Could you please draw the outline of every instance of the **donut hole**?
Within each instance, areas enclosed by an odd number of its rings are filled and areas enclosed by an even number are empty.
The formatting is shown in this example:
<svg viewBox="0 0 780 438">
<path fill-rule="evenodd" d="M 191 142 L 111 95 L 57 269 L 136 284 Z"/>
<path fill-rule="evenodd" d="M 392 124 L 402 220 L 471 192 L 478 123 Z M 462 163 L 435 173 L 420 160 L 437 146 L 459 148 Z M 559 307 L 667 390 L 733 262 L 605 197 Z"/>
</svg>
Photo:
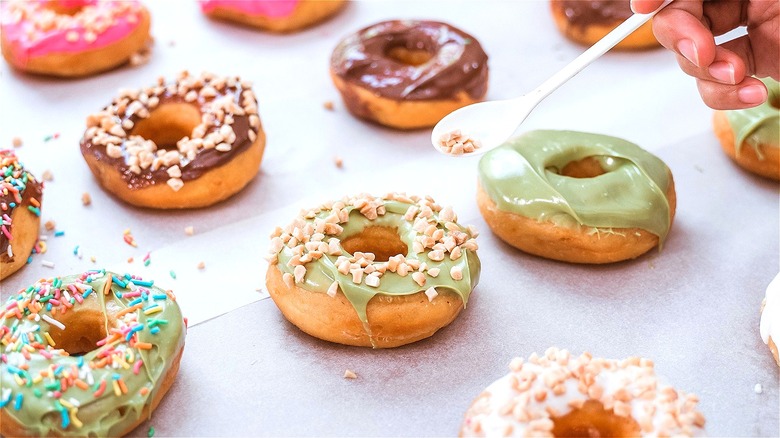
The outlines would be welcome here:
<svg viewBox="0 0 780 438">
<path fill-rule="evenodd" d="M 379 262 L 387 262 L 389 258 L 400 254 L 404 255 L 408 253 L 408 247 L 400 238 L 397 228 L 378 226 L 368 226 L 358 233 L 345 238 L 341 242 L 342 248 L 349 253 L 353 254 L 357 252 L 368 253 L 373 253 L 375 257 L 374 261 Z"/>
<path fill-rule="evenodd" d="M 565 415 L 553 418 L 553 428 L 552 432 L 555 437 L 604 437 L 627 436 L 639 436 L 641 431 L 637 422 L 629 417 L 622 417 L 614 414 L 612 410 L 605 410 L 603 404 L 594 400 L 587 400 L 580 409 L 575 409 Z"/>
<path fill-rule="evenodd" d="M 107 336 L 105 315 L 100 310 L 86 309 L 81 309 L 77 312 L 73 311 L 58 315 L 57 318 L 65 327 L 64 331 L 58 328 L 53 326 L 49 328 L 48 332 L 55 344 L 55 348 L 62 349 L 72 356 L 80 356 L 96 349 L 98 342 Z"/>
<path fill-rule="evenodd" d="M 159 149 L 176 149 L 176 143 L 184 137 L 190 137 L 194 128 L 201 123 L 201 115 L 198 109 L 193 105 L 185 103 L 168 103 L 161 105 L 151 112 L 148 118 L 138 120 L 129 134 L 140 136 L 155 143 Z"/>
<path fill-rule="evenodd" d="M 411 49 L 405 46 L 396 46 L 388 49 L 385 54 L 386 57 L 405 65 L 418 66 L 423 64 L 431 60 L 434 56 L 430 52 L 424 49 Z"/>
<path fill-rule="evenodd" d="M 59 15 L 64 15 L 73 16 L 79 13 L 84 9 L 85 5 L 80 2 L 69 1 L 53 0 L 47 0 L 44 4 L 45 8 Z"/>
<path fill-rule="evenodd" d="M 595 157 L 586 157 L 580 160 L 569 162 L 558 172 L 552 169 L 548 169 L 560 174 L 561 175 L 573 178 L 593 178 L 608 172 L 602 166 L 601 162 Z"/>
</svg>

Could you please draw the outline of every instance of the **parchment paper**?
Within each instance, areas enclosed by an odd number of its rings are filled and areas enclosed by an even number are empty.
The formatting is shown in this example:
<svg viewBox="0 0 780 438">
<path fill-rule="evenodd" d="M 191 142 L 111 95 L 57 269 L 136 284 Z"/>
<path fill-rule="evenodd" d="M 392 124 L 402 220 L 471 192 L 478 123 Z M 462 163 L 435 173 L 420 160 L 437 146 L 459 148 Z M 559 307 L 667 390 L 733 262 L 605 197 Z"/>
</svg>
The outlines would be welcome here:
<svg viewBox="0 0 780 438">
<path fill-rule="evenodd" d="M 280 37 L 206 20 L 191 1 L 149 2 L 156 41 L 150 63 L 82 80 L 63 81 L 26 76 L 0 65 L 0 145 L 7 148 L 15 136 L 25 141 L 17 153 L 37 176 L 50 169 L 54 177 L 45 190 L 43 221 L 54 220 L 65 235 L 47 239 L 48 251 L 0 285 L 2 298 L 42 276 L 63 275 L 98 266 L 140 274 L 174 290 L 191 324 L 178 381 L 151 419 L 133 433 L 143 437 L 152 425 L 158 436 L 269 436 L 312 435 L 455 436 L 465 408 L 483 388 L 506 372 L 510 359 L 554 346 L 605 357 L 645 356 L 654 359 L 658 372 L 680 389 L 699 394 L 710 435 L 779 436 L 778 369 L 758 334 L 759 307 L 765 288 L 779 268 L 778 186 L 737 169 L 721 152 L 710 126 L 711 111 L 701 103 L 692 80 L 680 72 L 667 51 L 606 55 L 547 99 L 520 129 L 575 129 L 621 136 L 657 153 L 674 171 L 678 197 L 677 219 L 664 249 L 634 261 L 601 267 L 567 265 L 525 255 L 495 239 L 480 216 L 474 203 L 477 158 L 447 159 L 428 146 L 429 131 L 397 132 L 353 119 L 344 109 L 326 73 L 331 50 L 342 36 L 380 20 L 394 18 L 434 18 L 453 23 L 476 36 L 490 56 L 490 99 L 513 97 L 527 92 L 583 51 L 556 33 L 545 2 L 354 2 L 335 19 L 305 32 Z M 400 191 L 433 196 L 442 204 L 453 205 L 462 222 L 477 225 L 483 276 L 467 308 L 453 324 L 425 342 L 387 351 L 343 347 L 312 339 L 285 321 L 263 290 L 267 233 L 291 220 L 299 208 L 362 191 Z M 128 207 L 105 193 L 92 178 L 77 148 L 86 115 L 108 103 L 118 88 L 143 86 L 184 69 L 239 75 L 254 81 L 269 145 L 258 177 L 239 195 L 210 209 L 165 213 Z M 128 228 L 139 246 L 127 246 L 121 238 Z M 85 209 L 80 202 L 82 192 L 90 192 L 94 203 Z M 358 373 L 356 381 L 342 378 L 345 368 Z M 322 108 L 325 101 L 336 102 L 332 113 Z M 336 155 L 345 161 L 341 170 L 332 163 Z M 195 236 L 183 233 L 186 226 L 195 226 Z M 141 260 L 149 252 L 151 263 L 146 268 Z M 41 266 L 44 260 L 56 263 L 53 269 Z M 72 254 L 77 244 L 84 257 Z"/>
</svg>

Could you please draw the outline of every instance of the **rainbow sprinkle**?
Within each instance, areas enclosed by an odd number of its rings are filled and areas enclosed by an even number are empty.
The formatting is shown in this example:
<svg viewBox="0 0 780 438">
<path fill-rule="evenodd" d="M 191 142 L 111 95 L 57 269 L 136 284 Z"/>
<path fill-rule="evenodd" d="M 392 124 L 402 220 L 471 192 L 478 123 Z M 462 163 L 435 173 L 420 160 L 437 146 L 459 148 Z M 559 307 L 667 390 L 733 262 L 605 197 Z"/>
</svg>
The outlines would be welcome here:
<svg viewBox="0 0 780 438">
<path fill-rule="evenodd" d="M 123 233 L 123 240 L 129 245 L 133 247 L 137 247 L 138 246 L 136 241 L 131 233 L 130 229 L 128 227 Z"/>
<path fill-rule="evenodd" d="M 14 253 L 12 243 L 12 210 L 18 206 L 23 205 L 36 216 L 40 216 L 40 201 L 33 195 L 40 191 L 38 181 L 28 172 L 24 170 L 23 164 L 19 162 L 14 152 L 10 150 L 0 150 L 0 198 L 0 247 L 9 257 L 13 257 Z M 36 187 L 32 189 L 33 196 L 24 197 L 28 187 Z M 28 263 L 32 260 L 28 256 Z"/>
</svg>

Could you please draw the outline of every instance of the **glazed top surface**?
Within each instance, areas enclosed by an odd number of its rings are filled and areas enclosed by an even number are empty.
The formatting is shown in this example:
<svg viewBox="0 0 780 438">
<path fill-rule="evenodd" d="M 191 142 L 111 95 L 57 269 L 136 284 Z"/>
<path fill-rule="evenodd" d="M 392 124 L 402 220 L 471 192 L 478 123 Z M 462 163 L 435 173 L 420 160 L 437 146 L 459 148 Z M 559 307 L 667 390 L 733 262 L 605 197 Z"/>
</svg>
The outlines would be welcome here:
<svg viewBox="0 0 780 438">
<path fill-rule="evenodd" d="M 660 159 L 630 142 L 609 136 L 570 131 L 537 130 L 528 132 L 485 154 L 480 161 L 478 173 L 481 187 L 500 209 L 541 221 L 551 221 L 559 225 L 575 227 L 579 225 L 594 228 L 593 232 L 608 232 L 614 228 L 640 228 L 655 234 L 663 242 L 671 225 L 670 206 L 666 195 L 671 176 L 669 169 Z M 568 164 L 589 157 L 597 158 L 606 173 L 592 178 L 574 178 L 558 174 Z"/>
<path fill-rule="evenodd" d="M 200 5 L 203 12 L 208 13 L 212 12 L 217 9 L 227 9 L 255 16 L 259 16 L 273 18 L 283 18 L 291 16 L 298 5 L 303 0 L 200 0 Z"/>
<path fill-rule="evenodd" d="M 8 41 L 12 57 L 23 66 L 30 59 L 57 53 L 75 53 L 103 48 L 124 39 L 139 26 L 144 8 L 139 1 L 71 0 L 59 0 L 59 5 L 64 8 L 72 8 L 77 11 L 73 15 L 58 12 L 46 5 L 51 2 L 43 0 L 13 0 L 0 3 L 0 25 L 4 39 Z"/>
<path fill-rule="evenodd" d="M 327 203 L 306 213 L 284 229 L 276 229 L 271 244 L 271 261 L 283 274 L 292 276 L 298 286 L 307 290 L 335 295 L 337 286 L 353 306 L 364 325 L 368 322 L 366 310 L 369 301 L 378 294 L 395 296 L 410 295 L 436 288 L 450 290 L 459 296 L 465 305 L 479 278 L 480 263 L 476 253 L 476 229 L 457 224 L 457 218 L 450 208 L 443 209 L 428 198 L 409 197 L 403 194 L 389 194 L 381 198 L 364 194 Z M 341 241 L 372 226 L 396 229 L 401 240 L 407 247 L 407 252 L 391 258 L 387 261 L 374 261 L 374 254 L 362 253 L 349 254 L 341 246 Z"/>
<path fill-rule="evenodd" d="M 550 348 L 541 356 L 533 354 L 526 360 L 515 358 L 510 365 L 510 372 L 490 385 L 475 401 L 466 414 L 462 432 L 464 436 L 553 437 L 554 419 L 565 415 L 580 407 L 587 401 L 598 401 L 607 409 L 612 409 L 615 415 L 633 418 L 641 429 L 641 436 L 655 437 L 674 436 L 704 436 L 705 419 L 697 409 L 698 399 L 695 395 L 684 393 L 662 383 L 655 373 L 652 361 L 635 357 L 622 360 L 594 358 L 588 353 L 573 358 L 568 351 Z M 582 430 L 588 430 L 589 425 L 582 425 Z"/>
<path fill-rule="evenodd" d="M 727 118 L 735 134 L 735 148 L 738 155 L 743 147 L 747 146 L 754 149 L 758 157 L 763 158 L 763 154 L 760 146 L 778 148 L 780 143 L 780 83 L 770 78 L 762 79 L 768 90 L 768 97 L 767 101 L 756 107 L 740 110 L 726 111 Z"/>
<path fill-rule="evenodd" d="M 90 271 L 82 274 L 42 280 L 10 297 L 4 306 L 0 326 L 3 353 L 0 357 L 0 407 L 34 436 L 116 436 L 139 419 L 145 406 L 149 405 L 157 393 L 158 384 L 172 366 L 184 343 L 186 328 L 179 308 L 169 292 L 153 286 L 153 282 L 103 271 Z M 81 355 L 69 355 L 56 344 L 59 333 L 75 329 L 79 335 L 101 337 L 92 330 L 98 330 L 107 335 L 99 341 L 93 350 Z M 87 324 L 87 319 L 99 327 L 77 327 L 76 324 Z"/>
<path fill-rule="evenodd" d="M 81 141 L 81 151 L 84 156 L 91 155 L 96 159 L 116 168 L 130 189 L 139 189 L 152 185 L 166 182 L 170 185 L 192 181 L 211 169 L 224 165 L 241 152 L 249 148 L 258 136 L 261 124 L 257 111 L 257 101 L 249 83 L 237 77 L 219 77 L 206 73 L 196 77 L 184 72 L 179 74 L 177 81 L 167 84 L 162 77 L 155 86 L 137 90 L 123 90 L 107 108 L 87 118 L 87 129 Z M 141 120 L 155 125 L 155 110 L 175 104 L 186 104 L 198 110 L 201 122 L 191 128 L 191 134 L 180 139 L 175 145 L 160 145 L 133 133 L 133 129 Z"/>
<path fill-rule="evenodd" d="M 0 213 L 2 220 L 0 227 L 0 260 L 7 262 L 13 261 L 14 257 L 12 240 L 13 214 L 17 208 L 26 208 L 39 217 L 42 199 L 43 184 L 27 171 L 12 150 L 0 150 L 0 173 L 3 179 L 0 183 Z M 16 256 L 28 257 L 27 255 L 17 254 Z"/>
<path fill-rule="evenodd" d="M 381 22 L 365 28 L 347 37 L 338 44 L 331 57 L 331 72 L 345 81 L 370 90 L 381 97 L 397 100 L 424 100 L 449 99 L 464 91 L 477 100 L 487 92 L 487 56 L 476 39 L 470 35 L 445 23 L 430 21 L 397 20 Z M 407 64 L 388 55 L 392 49 L 403 48 L 412 51 L 424 51 L 431 57 L 420 65 Z"/>
<path fill-rule="evenodd" d="M 609 25 L 615 23 L 621 22 L 633 15 L 629 0 L 551 0 L 561 8 L 567 20 L 572 24 L 579 27 L 585 27 L 589 25 Z"/>
</svg>

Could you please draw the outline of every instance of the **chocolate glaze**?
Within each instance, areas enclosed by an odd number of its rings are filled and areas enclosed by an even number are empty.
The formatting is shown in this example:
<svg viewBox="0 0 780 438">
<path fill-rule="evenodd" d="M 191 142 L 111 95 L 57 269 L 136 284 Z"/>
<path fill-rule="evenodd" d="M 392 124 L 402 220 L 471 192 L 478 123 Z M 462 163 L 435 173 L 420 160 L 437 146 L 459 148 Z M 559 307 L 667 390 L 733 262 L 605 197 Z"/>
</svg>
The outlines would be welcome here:
<svg viewBox="0 0 780 438">
<path fill-rule="evenodd" d="M 631 10 L 629 0 L 552 0 L 554 6 L 562 10 L 563 13 L 571 24 L 580 27 L 584 27 L 595 24 L 602 25 L 609 25 L 617 22 L 621 22 L 630 17 L 633 13 Z"/>
<path fill-rule="evenodd" d="M 341 41 L 331 56 L 331 72 L 346 82 L 368 89 L 381 97 L 397 100 L 422 100 L 451 99 L 463 90 L 476 99 L 483 97 L 487 90 L 487 57 L 477 40 L 470 35 L 445 23 L 430 21 L 397 20 L 382 22 L 365 28 Z M 402 46 L 408 50 L 428 52 L 433 58 L 420 65 L 409 65 L 387 56 L 389 51 Z"/>
<path fill-rule="evenodd" d="M 11 217 L 15 209 L 20 208 L 27 208 L 32 205 L 30 201 L 33 197 L 42 204 L 43 184 L 27 171 L 17 162 L 21 170 L 18 177 L 21 178 L 23 174 L 28 174 L 28 180 L 24 190 L 20 190 L 21 199 L 21 203 L 17 204 L 16 201 L 14 194 L 0 187 L 0 215 L 7 215 Z M 0 232 L 0 260 L 4 263 L 9 263 L 14 261 L 14 257 L 20 256 L 27 258 L 28 254 L 14 254 L 13 258 L 8 256 L 7 250 L 10 242 L 4 233 Z M 13 151 L 9 150 L 0 150 L 0 162 L 4 168 L 8 159 L 15 160 L 15 155 Z M 13 223 L 9 227 L 9 232 L 12 232 Z M 3 174 L 2 178 L 7 178 Z M 12 207 L 12 203 L 16 204 Z M 1 208 L 5 205 L 5 209 Z"/>
<path fill-rule="evenodd" d="M 190 161 L 183 157 L 178 165 L 181 171 L 181 179 L 186 182 L 196 179 L 209 170 L 224 165 L 250 146 L 253 142 L 248 138 L 248 130 L 259 131 L 250 128 L 249 115 L 233 115 L 232 127 L 237 139 L 231 144 L 232 148 L 229 152 L 222 152 L 215 149 L 201 149 L 194 160 Z M 164 165 L 154 171 L 150 169 L 142 170 L 140 174 L 132 172 L 126 162 L 128 156 L 122 144 L 123 158 L 113 158 L 107 155 L 105 146 L 92 144 L 92 139 L 85 135 L 81 141 L 81 151 L 83 155 L 91 154 L 98 160 L 117 168 L 129 189 L 139 189 L 160 183 L 165 184 L 170 178 L 167 172 L 168 167 Z M 188 104 L 197 106 L 202 116 L 204 106 L 214 100 L 229 94 L 239 106 L 243 106 L 244 101 L 241 84 L 237 84 L 233 87 L 226 87 L 213 98 L 205 98 L 199 95 L 197 100 Z M 167 89 L 158 96 L 160 100 L 159 107 L 168 103 L 185 103 L 184 99 L 178 94 L 171 94 Z M 129 119 L 135 124 L 141 118 L 136 113 L 129 117 L 122 115 L 118 118 L 122 121 Z M 176 146 L 157 145 L 158 149 L 176 150 Z M 217 123 L 214 127 L 206 131 L 206 135 L 219 129 L 221 124 Z M 133 131 L 129 130 L 128 136 L 133 135 Z M 153 111 L 149 117 L 153 116 Z"/>
</svg>

